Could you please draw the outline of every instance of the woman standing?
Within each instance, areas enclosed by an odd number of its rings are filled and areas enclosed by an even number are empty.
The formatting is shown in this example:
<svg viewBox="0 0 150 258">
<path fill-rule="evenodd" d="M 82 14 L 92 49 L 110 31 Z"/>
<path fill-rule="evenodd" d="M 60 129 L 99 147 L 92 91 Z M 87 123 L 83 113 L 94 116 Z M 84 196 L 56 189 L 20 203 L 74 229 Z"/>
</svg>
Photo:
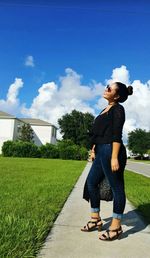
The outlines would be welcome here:
<svg viewBox="0 0 150 258">
<path fill-rule="evenodd" d="M 92 142 L 91 157 L 94 161 L 87 177 L 84 188 L 83 198 L 88 201 L 90 201 L 91 209 L 91 220 L 80 230 L 87 232 L 94 230 L 96 227 L 100 231 L 102 227 L 102 221 L 100 215 L 100 205 L 99 184 L 102 179 L 106 177 L 112 189 L 113 195 L 113 211 L 111 224 L 108 230 L 103 234 L 100 237 L 101 240 L 108 241 L 117 239 L 122 233 L 121 221 L 123 214 L 125 206 L 126 198 L 124 188 L 124 170 L 126 163 L 127 156 L 126 155 L 126 150 L 123 144 L 122 139 L 122 133 L 123 127 L 125 120 L 125 114 L 124 107 L 118 103 L 123 102 L 127 100 L 128 96 L 132 94 L 133 90 L 132 86 L 125 87 L 127 86 L 119 82 L 115 82 L 107 86 L 103 95 L 104 98 L 108 101 L 108 105 L 96 118 L 94 122 L 92 133 Z"/>
</svg>

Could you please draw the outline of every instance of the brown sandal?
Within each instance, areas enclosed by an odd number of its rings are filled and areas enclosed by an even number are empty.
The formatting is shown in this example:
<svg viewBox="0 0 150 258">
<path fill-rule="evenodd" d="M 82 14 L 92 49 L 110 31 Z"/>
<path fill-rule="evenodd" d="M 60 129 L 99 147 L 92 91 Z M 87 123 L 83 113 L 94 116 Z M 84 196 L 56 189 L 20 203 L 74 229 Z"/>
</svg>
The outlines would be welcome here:
<svg viewBox="0 0 150 258">
<path fill-rule="evenodd" d="M 101 238 L 98 239 L 105 241 L 112 241 L 118 239 L 120 239 L 120 237 L 123 232 L 121 225 L 118 229 L 110 230 L 111 229 L 106 230 L 106 233 L 101 235 L 103 236 L 101 237 L 105 237 L 103 239 Z M 116 232 L 116 235 L 115 235 L 111 237 L 110 236 L 109 232 Z"/>
<path fill-rule="evenodd" d="M 81 229 L 81 231 L 86 232 L 90 232 L 96 230 L 94 229 L 98 229 L 99 233 L 102 229 L 102 225 L 103 225 L 101 218 L 97 219 L 97 218 L 91 217 L 92 219 L 96 219 L 98 220 L 96 221 L 88 221 L 87 225 L 85 226 L 83 226 L 85 227 Z M 89 226 L 89 224 L 93 224 L 93 226 Z M 100 224 L 98 223 L 101 222 Z"/>
</svg>

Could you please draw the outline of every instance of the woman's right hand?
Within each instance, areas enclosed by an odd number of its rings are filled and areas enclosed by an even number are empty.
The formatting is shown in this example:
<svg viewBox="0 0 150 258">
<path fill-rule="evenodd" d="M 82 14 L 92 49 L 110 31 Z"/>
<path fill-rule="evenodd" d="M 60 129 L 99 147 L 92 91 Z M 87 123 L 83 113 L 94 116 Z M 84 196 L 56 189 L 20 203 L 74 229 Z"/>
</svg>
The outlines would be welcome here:
<svg viewBox="0 0 150 258">
<path fill-rule="evenodd" d="M 91 151 L 90 158 L 92 161 L 95 159 L 95 152 L 93 151 Z"/>
</svg>

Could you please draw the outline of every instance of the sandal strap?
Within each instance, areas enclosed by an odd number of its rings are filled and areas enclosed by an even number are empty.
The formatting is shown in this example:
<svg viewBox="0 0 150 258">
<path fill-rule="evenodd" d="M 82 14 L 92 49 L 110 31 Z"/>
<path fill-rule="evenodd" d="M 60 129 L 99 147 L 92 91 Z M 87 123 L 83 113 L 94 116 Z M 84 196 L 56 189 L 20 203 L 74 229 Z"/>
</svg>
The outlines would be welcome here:
<svg viewBox="0 0 150 258">
<path fill-rule="evenodd" d="M 118 232 L 121 231 L 122 231 L 122 227 L 121 226 L 117 229 L 112 229 L 114 230 L 108 229 L 109 232 L 116 232 L 118 236 Z"/>
<path fill-rule="evenodd" d="M 117 229 L 113 230 L 107 229 L 109 230 L 105 230 L 107 231 L 103 234 L 102 235 L 103 239 L 99 238 L 102 240 L 106 240 L 110 241 L 113 240 L 118 239 L 120 234 L 123 232 L 121 226 Z M 114 232 L 117 234 L 111 237 L 110 236 L 110 232 Z"/>
<path fill-rule="evenodd" d="M 106 231 L 108 240 L 109 239 L 111 239 L 110 236 L 109 232 L 111 231 L 107 230 Z"/>
<path fill-rule="evenodd" d="M 111 239 L 109 234 L 109 230 L 106 230 L 105 234 L 102 234 L 102 238 L 103 237 L 106 239 Z M 106 234 L 107 234 L 107 235 L 106 236 Z"/>
<path fill-rule="evenodd" d="M 85 227 L 87 226 L 88 230 L 91 229 L 91 227 L 89 227 L 89 224 L 94 224 L 94 226 L 92 228 L 93 228 L 97 226 L 97 223 L 101 221 L 101 219 L 96 221 L 90 221 L 92 220 L 88 221 L 88 222 L 86 226 Z"/>
<path fill-rule="evenodd" d="M 101 219 L 96 220 L 98 221 L 91 221 L 91 220 L 87 222 L 90 223 L 95 224 L 96 227 L 100 221 L 102 225 L 103 224 Z"/>
<path fill-rule="evenodd" d="M 93 219 L 101 220 L 101 218 L 93 217 L 90 218 Z"/>
<path fill-rule="evenodd" d="M 96 224 L 97 226 L 97 221 L 88 221 L 87 225 L 88 224 L 92 223 L 90 224 Z"/>
<path fill-rule="evenodd" d="M 89 232 L 92 228 L 96 228 L 97 226 L 101 226 L 97 224 L 99 223 L 100 221 L 102 225 L 103 224 L 101 220 L 101 218 L 100 218 L 96 221 L 89 220 L 85 226 L 84 225 L 84 229 L 87 229 Z M 93 224 L 93 226 L 89 226 L 89 224 Z M 92 217 L 90 218 L 94 219 L 96 218 Z"/>
<path fill-rule="evenodd" d="M 97 223 L 99 222 L 102 222 L 101 218 L 97 219 L 98 218 L 91 217 L 91 219 L 96 219 L 96 221 L 93 221 Z M 92 220 L 91 222 L 93 222 Z"/>
<path fill-rule="evenodd" d="M 89 230 L 92 228 L 96 227 L 97 226 L 97 222 L 89 221 L 88 221 L 87 225 L 83 227 L 86 228 Z M 89 224 L 96 224 L 92 227 L 89 227 Z"/>
</svg>

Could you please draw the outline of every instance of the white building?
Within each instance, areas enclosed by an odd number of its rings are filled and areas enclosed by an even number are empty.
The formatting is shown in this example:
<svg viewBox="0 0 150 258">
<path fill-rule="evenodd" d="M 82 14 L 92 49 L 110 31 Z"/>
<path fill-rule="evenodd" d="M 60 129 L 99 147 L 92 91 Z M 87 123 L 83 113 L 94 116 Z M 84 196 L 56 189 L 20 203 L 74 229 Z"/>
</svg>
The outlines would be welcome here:
<svg viewBox="0 0 150 258">
<path fill-rule="evenodd" d="M 20 128 L 23 124 L 30 124 L 31 128 L 33 129 L 34 135 L 34 143 L 39 146 L 43 144 L 50 143 L 55 144 L 56 142 L 56 136 L 57 130 L 56 126 L 53 125 L 45 121 L 38 119 L 22 118 L 20 119 L 7 113 L 0 111 L 0 152 L 1 154 L 1 149 L 4 142 L 8 140 L 14 140 L 18 139 Z"/>
</svg>

